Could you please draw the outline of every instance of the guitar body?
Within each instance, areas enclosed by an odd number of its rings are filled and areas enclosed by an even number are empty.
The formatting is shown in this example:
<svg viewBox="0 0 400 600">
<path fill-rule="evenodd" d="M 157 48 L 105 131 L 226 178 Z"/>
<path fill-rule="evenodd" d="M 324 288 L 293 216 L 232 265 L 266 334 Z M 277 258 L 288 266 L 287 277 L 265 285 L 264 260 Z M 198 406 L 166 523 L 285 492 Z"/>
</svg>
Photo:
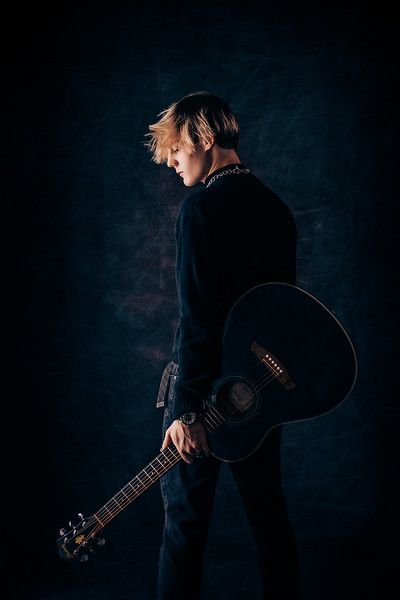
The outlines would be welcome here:
<svg viewBox="0 0 400 600">
<path fill-rule="evenodd" d="M 256 450 L 270 430 L 276 425 L 309 419 L 325 414 L 337 407 L 350 392 L 356 379 L 357 361 L 351 341 L 343 328 L 331 312 L 312 295 L 295 286 L 283 283 L 267 283 L 254 287 L 239 298 L 228 315 L 223 338 L 223 362 L 221 372 L 207 401 L 208 407 L 224 415 L 224 419 L 215 431 L 209 431 L 210 448 L 213 455 L 224 461 L 230 462 L 244 459 Z M 265 364 L 261 359 L 268 354 Z"/>
</svg>

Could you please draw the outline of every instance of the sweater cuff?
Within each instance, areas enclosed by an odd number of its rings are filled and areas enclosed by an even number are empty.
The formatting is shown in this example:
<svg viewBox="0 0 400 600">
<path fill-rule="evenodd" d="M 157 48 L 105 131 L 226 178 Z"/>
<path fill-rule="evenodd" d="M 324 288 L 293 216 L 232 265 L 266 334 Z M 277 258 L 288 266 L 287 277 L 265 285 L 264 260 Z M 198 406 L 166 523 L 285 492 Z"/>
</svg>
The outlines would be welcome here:
<svg viewBox="0 0 400 600">
<path fill-rule="evenodd" d="M 170 412 L 170 416 L 172 420 L 177 420 L 183 414 L 189 412 L 195 412 L 199 414 L 205 412 L 205 403 L 200 399 L 193 399 L 182 395 L 182 397 L 177 397 L 173 400 L 172 405 Z"/>
</svg>

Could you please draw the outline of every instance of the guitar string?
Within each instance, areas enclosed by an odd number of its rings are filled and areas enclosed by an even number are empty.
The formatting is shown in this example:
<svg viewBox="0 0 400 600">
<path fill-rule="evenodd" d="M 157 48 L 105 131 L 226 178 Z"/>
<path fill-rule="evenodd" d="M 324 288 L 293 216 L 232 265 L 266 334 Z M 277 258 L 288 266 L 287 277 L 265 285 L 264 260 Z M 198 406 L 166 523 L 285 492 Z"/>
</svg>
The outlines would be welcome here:
<svg viewBox="0 0 400 600">
<path fill-rule="evenodd" d="M 253 378 L 253 382 L 255 385 L 254 389 L 257 393 L 261 389 L 267 384 L 274 379 L 282 375 L 282 371 L 277 373 L 271 370 L 266 373 L 263 372 L 257 379 Z M 255 367 L 250 373 L 247 379 L 251 379 L 251 374 L 259 368 L 261 367 L 271 368 L 271 369 L 276 368 L 280 369 L 276 361 L 272 361 L 271 367 L 267 364 L 262 362 Z"/>
<path fill-rule="evenodd" d="M 259 379 L 254 382 L 256 384 L 254 389 L 257 392 L 263 388 L 265 384 L 265 383 L 269 383 L 272 379 L 275 379 L 281 375 L 283 373 L 272 373 L 270 374 L 261 376 Z"/>
<path fill-rule="evenodd" d="M 172 461 L 163 454 L 163 459 L 168 461 L 166 470 L 158 457 L 152 460 L 148 465 L 105 504 L 100 510 L 95 513 L 101 523 L 100 525 L 95 516 L 90 517 L 81 531 L 89 528 L 94 521 L 98 522 L 98 527 L 94 528 L 92 535 L 101 529 L 140 495 L 176 464 L 181 458 L 179 453 L 175 447 L 175 452 L 168 447 L 164 452 L 169 450 L 172 454 Z M 214 424 L 216 422 L 217 427 L 225 421 L 225 417 L 214 407 L 209 407 L 207 415 L 211 413 L 213 420 L 210 421 L 206 415 L 203 419 L 212 431 L 216 428 Z M 272 372 L 265 374 L 254 380 L 255 385 L 254 389 L 256 392 L 281 374 Z M 155 461 L 159 462 L 162 472 L 158 471 L 159 467 L 152 465 Z M 144 482 L 139 478 L 143 474 L 150 480 Z M 251 374 L 260 367 L 265 365 L 258 365 L 252 370 Z M 118 508 L 113 508 L 109 505 L 114 502 Z M 149 475 L 146 470 L 150 467 L 151 471 Z M 132 486 L 135 479 L 139 482 Z M 118 496 L 123 496 L 122 501 Z M 133 488 L 130 492 L 128 487 Z M 223 417 L 220 421 L 218 417 Z M 250 397 L 255 396 L 252 393 Z M 155 478 L 152 477 L 155 472 Z M 110 506 L 111 510 L 107 507 Z M 131 496 L 133 490 L 133 495 Z"/>
<path fill-rule="evenodd" d="M 275 368 L 273 367 L 280 369 L 276 362 L 277 361 L 272 361 L 271 367 L 267 363 L 261 362 L 249 373 L 248 379 L 251 379 L 251 374 L 259 368 L 263 367 L 264 369 L 267 368 L 267 372 L 263 372 L 257 379 L 254 377 L 253 381 L 256 385 L 255 390 L 258 391 L 262 388 L 260 387 L 257 388 L 257 385 L 262 384 L 265 379 L 269 382 L 273 378 L 279 377 L 283 373 L 277 373 L 272 370 L 268 371 L 269 368 Z"/>
</svg>

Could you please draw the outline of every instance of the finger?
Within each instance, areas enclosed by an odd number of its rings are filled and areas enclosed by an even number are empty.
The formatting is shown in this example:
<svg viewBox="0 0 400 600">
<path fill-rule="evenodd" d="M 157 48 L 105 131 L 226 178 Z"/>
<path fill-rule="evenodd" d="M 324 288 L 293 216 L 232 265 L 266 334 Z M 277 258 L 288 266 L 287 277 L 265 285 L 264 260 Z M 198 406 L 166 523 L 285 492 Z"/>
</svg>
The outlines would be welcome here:
<svg viewBox="0 0 400 600">
<path fill-rule="evenodd" d="M 194 448 L 188 444 L 184 441 L 180 443 L 179 442 L 178 450 L 181 455 L 186 458 L 192 461 L 193 457 L 192 454 L 194 454 Z"/>
<path fill-rule="evenodd" d="M 168 447 L 171 441 L 171 439 L 170 435 L 169 430 L 167 430 L 163 443 L 161 447 L 161 451 Z"/>
<path fill-rule="evenodd" d="M 184 442 L 183 443 L 178 440 L 176 446 L 182 458 L 187 462 L 192 462 L 192 455 L 191 453 L 193 449 L 189 445 Z"/>
<path fill-rule="evenodd" d="M 186 463 L 191 464 L 194 460 L 194 459 L 188 452 L 187 454 L 184 450 L 180 451 L 180 454 L 182 458 Z"/>
</svg>

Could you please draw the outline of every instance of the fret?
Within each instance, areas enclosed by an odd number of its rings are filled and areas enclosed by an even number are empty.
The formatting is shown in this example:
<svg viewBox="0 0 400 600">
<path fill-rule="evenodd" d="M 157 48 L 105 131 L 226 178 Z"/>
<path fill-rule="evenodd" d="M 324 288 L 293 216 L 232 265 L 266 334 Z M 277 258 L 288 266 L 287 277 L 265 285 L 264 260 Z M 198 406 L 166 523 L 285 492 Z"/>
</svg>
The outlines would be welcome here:
<svg viewBox="0 0 400 600">
<path fill-rule="evenodd" d="M 149 466 L 152 464 L 150 463 L 149 465 L 145 467 L 145 471 L 148 476 L 152 478 L 154 474 L 158 475 L 157 471 L 153 467 Z M 148 474 L 147 469 L 150 469 L 150 471 Z"/>
<path fill-rule="evenodd" d="M 146 481 L 142 481 L 140 478 L 142 474 L 145 475 L 151 482 L 151 479 L 146 473 L 144 468 L 137 476 L 137 477 L 141 483 L 143 485 L 147 486 L 148 482 Z"/>
<path fill-rule="evenodd" d="M 169 464 L 169 460 L 164 451 L 162 454 L 163 459 L 162 457 L 162 464 L 164 465 Z"/>
<path fill-rule="evenodd" d="M 138 478 L 138 476 L 135 476 L 129 483 L 130 486 L 135 494 L 136 494 L 143 484 L 142 483 Z"/>
<path fill-rule="evenodd" d="M 107 522 L 109 521 L 117 514 L 114 508 L 114 511 L 109 509 L 108 506 L 109 505 L 111 501 L 110 501 L 95 513 L 95 517 L 99 519 L 101 518 L 101 520 Z"/>
<path fill-rule="evenodd" d="M 162 472 L 165 473 L 168 469 L 169 466 L 171 466 L 171 464 L 169 460 L 164 456 L 162 459 L 162 462 L 157 456 L 157 459 L 161 466 Z"/>
<path fill-rule="evenodd" d="M 102 527 L 104 527 L 104 523 L 102 521 L 97 515 L 97 513 L 96 513 L 93 515 L 94 517 Z"/>
<path fill-rule="evenodd" d="M 133 498 L 129 495 L 131 494 L 130 490 L 128 490 L 128 486 L 123 486 L 125 487 L 121 489 L 122 494 L 131 502 Z"/>
<path fill-rule="evenodd" d="M 116 496 L 114 496 L 111 500 L 117 504 L 120 509 L 121 507 L 120 503 L 116 500 Z"/>
<path fill-rule="evenodd" d="M 118 498 L 118 501 L 121 500 L 121 503 L 125 503 L 127 498 L 129 502 L 130 500 L 124 493 L 122 489 L 117 493 L 115 497 Z M 121 497 L 121 498 L 118 497 L 122 496 Z"/>
<path fill-rule="evenodd" d="M 158 476 L 160 476 L 160 472 L 159 468 L 161 468 L 155 463 L 158 462 L 160 466 L 160 463 L 156 457 L 150 464 L 155 471 Z"/>
<path fill-rule="evenodd" d="M 175 451 L 178 452 L 176 448 L 175 447 L 174 445 L 174 449 L 173 451 L 169 445 L 164 451 L 165 453 L 168 452 L 172 454 L 173 458 L 175 457 Z"/>
<path fill-rule="evenodd" d="M 165 468 L 162 462 L 157 458 L 155 459 L 159 462 L 161 470 L 160 475 L 160 477 L 163 473 L 165 469 Z"/>
</svg>

